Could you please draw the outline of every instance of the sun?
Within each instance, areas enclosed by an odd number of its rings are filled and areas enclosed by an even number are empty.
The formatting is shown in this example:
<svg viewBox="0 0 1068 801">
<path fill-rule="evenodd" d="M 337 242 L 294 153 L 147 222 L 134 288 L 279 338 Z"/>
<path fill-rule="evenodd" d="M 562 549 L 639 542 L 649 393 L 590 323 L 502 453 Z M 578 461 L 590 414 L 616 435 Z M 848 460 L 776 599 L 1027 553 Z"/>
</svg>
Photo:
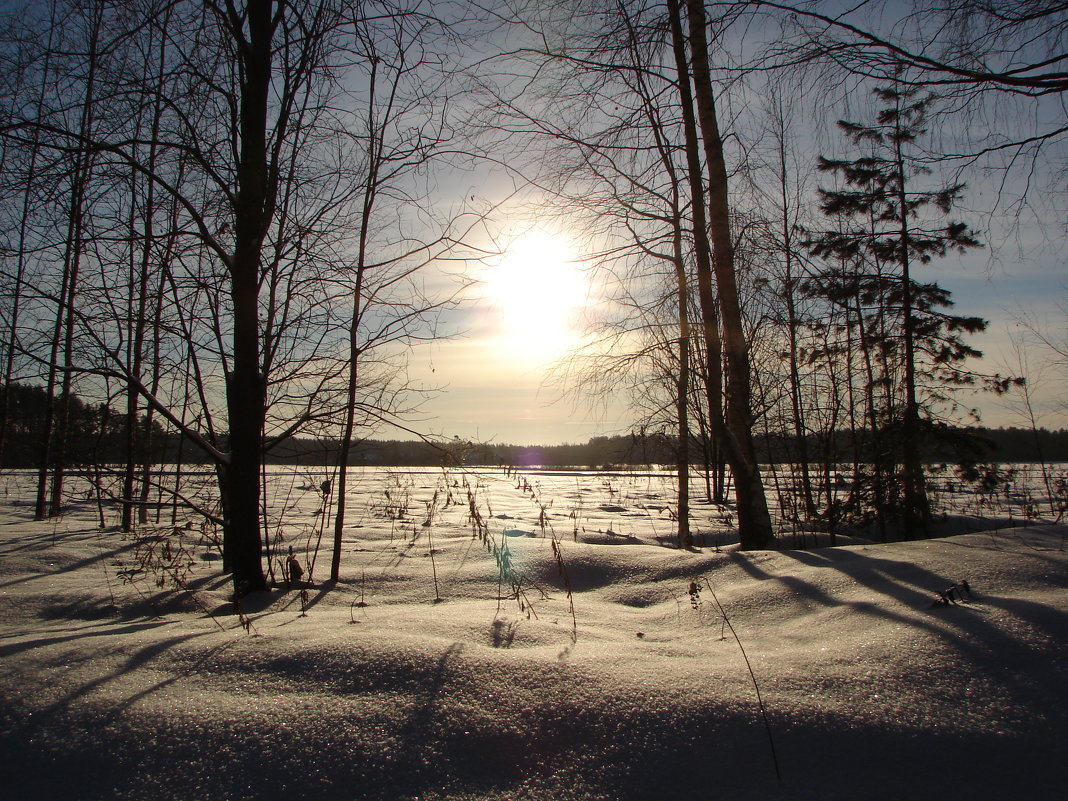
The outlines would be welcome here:
<svg viewBox="0 0 1068 801">
<path fill-rule="evenodd" d="M 488 264 L 482 284 L 484 302 L 492 309 L 495 329 L 502 347 L 517 355 L 543 362 L 557 359 L 576 346 L 581 338 L 581 313 L 590 300 L 590 286 L 587 273 L 573 246 L 565 236 L 535 229 L 516 236 L 501 255 Z"/>
</svg>

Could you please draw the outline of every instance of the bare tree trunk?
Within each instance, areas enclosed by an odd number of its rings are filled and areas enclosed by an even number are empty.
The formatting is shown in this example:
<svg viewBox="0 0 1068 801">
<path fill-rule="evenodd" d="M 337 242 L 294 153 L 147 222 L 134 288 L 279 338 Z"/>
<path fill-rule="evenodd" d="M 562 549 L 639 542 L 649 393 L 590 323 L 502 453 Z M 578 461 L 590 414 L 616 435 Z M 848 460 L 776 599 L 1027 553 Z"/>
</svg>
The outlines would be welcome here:
<svg viewBox="0 0 1068 801">
<path fill-rule="evenodd" d="M 72 376 L 75 317 L 74 313 L 83 247 L 86 195 L 93 157 L 83 148 L 79 148 L 74 161 L 61 292 L 58 299 L 56 321 L 51 350 L 49 381 L 49 397 L 44 440 L 42 444 L 37 505 L 37 519 L 60 514 L 64 486 L 66 447 L 69 430 L 69 417 Z M 100 7 L 92 8 L 87 56 L 87 70 L 79 124 L 80 142 L 89 141 L 92 133 L 98 42 L 102 20 Z M 43 485 L 50 467 L 52 472 L 46 512 Z M 57 379 L 60 386 L 58 399 L 55 394 Z M 62 367 L 58 362 L 62 342 Z"/>
<path fill-rule="evenodd" d="M 45 391 L 45 409 L 38 455 L 37 482 L 35 509 L 35 520 L 45 520 L 49 516 L 48 503 L 48 479 L 55 437 L 56 396 L 55 394 L 58 369 L 58 358 L 62 327 L 62 305 L 57 304 L 56 319 L 53 331 L 48 364 L 48 372 Z M 61 296 L 66 296 L 67 273 L 65 268 L 61 292 Z"/>
<path fill-rule="evenodd" d="M 54 441 L 49 508 L 49 516 L 56 516 L 61 512 L 66 466 L 66 448 L 70 430 L 70 414 L 73 374 L 73 352 L 75 317 L 74 313 L 81 262 L 83 242 L 85 189 L 88 178 L 88 168 L 84 171 L 79 167 L 77 179 L 78 186 L 72 194 L 72 224 L 69 230 L 70 242 L 68 264 L 64 267 L 69 277 L 57 321 L 62 318 L 63 338 L 62 361 L 59 379 L 60 387 L 58 400 L 56 404 Z"/>
<path fill-rule="evenodd" d="M 359 325 L 362 314 L 363 279 L 366 268 L 366 243 L 370 215 L 374 201 L 374 180 L 369 178 L 363 206 L 356 277 L 353 293 L 352 315 L 350 320 L 348 377 L 346 390 L 345 421 L 339 448 L 337 484 L 335 489 L 336 505 L 330 575 L 330 579 L 335 582 L 339 580 L 344 524 L 346 511 L 347 471 L 355 422 L 360 353 Z M 377 170 L 372 170 L 372 177 L 376 174 Z"/>
<path fill-rule="evenodd" d="M 163 377 L 162 348 L 164 333 L 164 298 L 171 273 L 171 266 L 177 242 L 176 232 L 179 228 L 179 205 L 177 198 L 171 197 L 169 204 L 168 235 L 160 258 L 153 303 L 152 348 L 151 376 L 150 390 L 153 395 L 157 395 Z M 155 407 L 149 403 L 146 409 L 143 421 L 143 461 L 141 467 L 141 486 L 139 523 L 148 523 L 148 500 L 154 447 Z M 177 507 L 177 497 L 180 487 L 184 438 L 179 436 L 174 481 L 174 503 L 172 507 L 172 523 L 176 517 Z M 183 407 L 181 411 L 181 419 L 184 424 L 188 420 L 189 388 L 189 373 L 187 369 L 184 376 Z M 159 523 L 163 511 L 162 500 L 163 485 L 160 481 L 160 503 L 156 512 L 156 522 Z M 180 160 L 176 183 L 181 184 L 185 171 L 185 161 Z"/>
<path fill-rule="evenodd" d="M 710 440 L 704 415 L 699 408 L 698 426 L 702 451 L 703 473 L 707 503 L 720 502 L 721 487 L 718 483 L 718 473 L 713 463 L 713 457 L 710 446 Z"/>
<path fill-rule="evenodd" d="M 730 231 L 728 185 L 722 140 L 718 126 L 709 67 L 704 6 L 701 0 L 686 0 L 693 85 L 709 179 L 708 196 L 708 220 L 722 329 L 722 345 L 725 353 L 726 377 L 725 392 L 726 398 L 724 442 L 735 482 L 739 533 L 742 549 L 757 549 L 774 547 L 774 533 L 753 445 L 749 355 L 743 328 L 734 264 L 734 251 Z M 680 85 L 690 72 L 684 69 L 680 73 Z M 702 294 L 702 306 L 707 298 Z"/>
<path fill-rule="evenodd" d="M 873 476 L 873 505 L 876 510 L 885 510 L 887 499 L 887 489 L 890 483 L 888 473 L 892 468 L 892 462 L 888 464 L 876 402 L 875 389 L 877 383 L 872 355 L 872 344 L 869 337 L 860 295 L 859 282 L 855 288 L 854 297 L 858 342 L 865 369 L 865 400 L 866 418 L 871 438 L 869 454 Z M 882 542 L 887 540 L 886 517 L 880 512 L 877 517 Z M 889 386 L 890 376 L 884 373 L 884 382 Z M 862 507 L 861 501 L 857 498 L 857 509 Z M 860 459 L 859 452 L 855 458 Z"/>
<path fill-rule="evenodd" d="M 677 455 L 677 522 L 677 538 L 680 549 L 692 547 L 693 539 L 690 527 L 690 460 L 689 456 L 690 428 L 688 414 L 689 405 L 691 333 L 689 318 L 689 287 L 683 258 L 681 221 L 677 213 L 673 223 L 673 250 L 678 298 L 679 329 L 678 346 L 679 367 L 677 373 L 676 395 L 678 440 Z"/>
<path fill-rule="evenodd" d="M 133 381 L 129 382 L 126 394 L 127 407 L 124 424 L 126 444 L 126 462 L 123 476 L 121 529 L 126 532 L 133 530 L 137 468 L 144 460 L 142 453 L 144 433 L 140 426 L 138 417 L 140 393 L 137 386 L 142 377 L 148 294 L 148 280 L 150 265 L 150 251 L 152 244 L 154 203 L 153 182 L 148 183 L 142 223 L 140 257 L 135 246 L 138 178 L 137 170 L 131 170 L 130 242 L 130 261 L 127 351 L 127 362 Z M 154 125 L 150 139 L 149 170 L 154 168 L 154 144 L 158 134 L 158 125 Z M 158 106 L 154 122 L 158 122 Z"/>
<path fill-rule="evenodd" d="M 330 580 L 339 581 L 342 544 L 346 507 L 348 465 L 354 433 L 361 348 L 359 331 L 363 310 L 363 287 L 367 264 L 367 252 L 371 218 L 376 202 L 384 132 L 381 127 L 376 126 L 373 108 L 377 90 L 378 62 L 372 60 L 368 91 L 371 107 L 368 112 L 369 168 L 362 200 L 355 279 L 352 291 L 352 306 L 349 328 L 348 372 L 345 401 L 345 420 L 339 449 L 335 515 L 331 561 Z"/>
<path fill-rule="evenodd" d="M 146 181 L 140 233 L 141 245 L 138 259 L 135 247 L 137 220 L 137 192 L 140 181 L 140 171 L 135 169 L 131 171 L 131 207 L 130 236 L 131 269 L 130 282 L 131 303 L 128 342 L 128 361 L 130 373 L 134 380 L 128 384 L 125 427 L 127 452 L 123 488 L 122 531 L 129 531 L 133 529 L 134 505 L 139 506 L 138 520 L 146 522 L 147 478 L 144 467 L 148 460 L 147 449 L 151 425 L 142 426 L 138 416 L 140 392 L 137 385 L 141 382 L 144 369 L 145 336 L 148 325 L 149 284 L 152 271 L 152 249 L 154 245 L 156 204 L 155 181 Z M 146 166 L 151 175 L 156 172 L 157 150 L 162 112 L 162 99 L 158 93 L 152 103 L 148 152 Z M 161 36 L 159 44 L 159 59 L 154 79 L 161 82 L 165 73 L 166 51 L 166 38 Z M 140 466 L 142 487 L 135 504 L 135 486 Z M 161 23 L 162 28 L 166 29 L 166 15 Z M 155 316 L 158 331 L 158 311 Z M 139 112 L 138 127 L 141 123 Z"/>
<path fill-rule="evenodd" d="M 802 499 L 806 516 L 813 519 L 816 515 L 810 470 L 810 459 L 805 421 L 805 411 L 802 399 L 803 391 L 798 358 L 798 333 L 799 323 L 796 301 L 796 278 L 794 274 L 794 253 L 793 230 L 789 212 L 789 190 L 786 155 L 785 112 L 780 105 L 778 120 L 779 128 L 776 132 L 779 160 L 779 173 L 782 204 L 781 228 L 785 266 L 784 293 L 787 318 L 789 376 L 793 431 L 796 442 L 796 452 L 800 466 Z"/>
<path fill-rule="evenodd" d="M 719 399 L 720 391 L 711 387 L 712 380 L 708 374 L 708 362 L 704 355 L 704 336 L 691 339 L 691 359 L 690 370 L 694 396 L 691 400 L 692 411 L 697 420 L 698 432 L 700 440 L 706 499 L 708 503 L 721 504 L 726 501 L 726 468 L 722 448 L 710 430 L 708 400 L 711 393 Z"/>
<path fill-rule="evenodd" d="M 692 207 L 692 232 L 694 243 L 694 256 L 700 304 L 702 334 L 704 349 L 709 438 L 713 446 L 721 442 L 726 432 L 722 410 L 721 346 L 716 302 L 712 286 L 711 249 L 707 231 L 704 184 L 701 171 L 696 120 L 693 111 L 693 102 L 678 0 L 668 0 L 673 48 L 684 127 L 687 175 Z"/>
<path fill-rule="evenodd" d="M 138 522 L 144 524 L 148 522 L 148 500 L 150 491 L 152 467 L 154 463 L 155 434 L 155 408 L 148 404 L 141 422 L 142 429 L 140 455 L 140 485 Z M 152 343 L 151 358 L 151 380 L 149 386 L 150 392 L 154 395 L 158 395 L 162 374 L 161 355 L 164 278 L 162 274 L 157 277 L 157 283 L 153 301 Z M 170 261 L 169 244 L 167 252 L 162 261 L 165 266 Z M 158 523 L 162 508 L 157 505 L 156 522 Z"/>
<path fill-rule="evenodd" d="M 231 301 L 233 309 L 233 361 L 227 384 L 230 460 L 221 470 L 225 475 L 221 489 L 228 500 L 224 537 L 236 597 L 266 589 L 260 531 L 260 475 L 266 402 L 264 377 L 260 369 L 259 326 L 259 286 L 263 242 L 273 213 L 267 144 L 268 95 L 271 83 L 271 51 L 274 25 L 271 0 L 248 0 L 245 19 L 249 35 L 245 38 L 241 19 L 232 16 L 229 20 L 241 60 L 238 184 L 234 202 L 235 247 L 229 268 Z"/>
</svg>

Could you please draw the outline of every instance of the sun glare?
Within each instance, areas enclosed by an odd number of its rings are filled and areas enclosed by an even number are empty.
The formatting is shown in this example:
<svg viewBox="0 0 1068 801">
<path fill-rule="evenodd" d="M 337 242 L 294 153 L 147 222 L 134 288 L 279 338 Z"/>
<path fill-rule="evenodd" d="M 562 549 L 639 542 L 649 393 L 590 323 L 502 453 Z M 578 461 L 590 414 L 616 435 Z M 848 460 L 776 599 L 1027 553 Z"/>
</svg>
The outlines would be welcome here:
<svg viewBox="0 0 1068 801">
<path fill-rule="evenodd" d="M 578 343 L 580 337 L 579 320 L 581 310 L 589 301 L 589 283 L 578 256 L 565 237 L 535 229 L 516 237 L 501 256 L 487 268 L 483 287 L 486 301 L 493 307 L 503 346 L 516 354 L 542 361 L 555 360 Z"/>
</svg>

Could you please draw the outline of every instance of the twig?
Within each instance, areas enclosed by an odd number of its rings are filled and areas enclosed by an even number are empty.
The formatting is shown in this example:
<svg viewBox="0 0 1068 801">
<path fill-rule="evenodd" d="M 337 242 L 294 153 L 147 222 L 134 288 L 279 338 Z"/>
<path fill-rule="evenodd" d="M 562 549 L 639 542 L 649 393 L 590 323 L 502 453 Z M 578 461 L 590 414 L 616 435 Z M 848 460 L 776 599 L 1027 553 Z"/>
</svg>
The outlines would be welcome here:
<svg viewBox="0 0 1068 801">
<path fill-rule="evenodd" d="M 431 532 L 431 526 L 427 526 L 427 532 L 429 551 L 432 567 L 432 572 L 435 590 L 435 595 L 434 602 L 437 603 L 442 601 L 440 594 L 436 569 L 436 563 Z"/>
<path fill-rule="evenodd" d="M 703 582 L 712 596 L 723 621 L 733 636 L 745 663 L 753 686 L 769 742 L 772 759 L 777 780 L 781 783 L 782 779 L 773 736 L 768 716 L 754 671 L 739 637 L 734 629 L 724 608 L 718 598 L 709 580 L 704 577 Z M 692 602 L 696 608 L 699 603 L 700 587 L 697 582 L 692 582 L 689 590 Z"/>
<path fill-rule="evenodd" d="M 551 541 L 551 546 L 552 550 L 559 574 L 563 581 L 565 591 L 569 604 L 569 609 L 572 621 L 571 640 L 573 646 L 577 641 L 577 620 L 574 602 L 574 598 L 568 574 L 564 563 L 561 545 L 553 531 Z"/>
</svg>

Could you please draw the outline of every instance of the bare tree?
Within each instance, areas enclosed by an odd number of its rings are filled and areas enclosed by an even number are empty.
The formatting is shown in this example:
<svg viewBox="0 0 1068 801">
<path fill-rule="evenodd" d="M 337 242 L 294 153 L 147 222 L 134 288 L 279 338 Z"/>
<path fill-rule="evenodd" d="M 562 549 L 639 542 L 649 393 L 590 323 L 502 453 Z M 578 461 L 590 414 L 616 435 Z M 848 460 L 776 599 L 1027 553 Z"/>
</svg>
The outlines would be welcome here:
<svg viewBox="0 0 1068 801">
<path fill-rule="evenodd" d="M 669 0 L 669 11 L 685 115 L 690 107 L 684 88 L 692 81 L 708 178 L 708 229 L 714 258 L 711 266 L 715 276 L 726 369 L 725 382 L 726 411 L 721 436 L 734 477 L 738 511 L 738 525 L 742 548 L 768 548 L 774 543 L 774 535 L 752 439 L 754 417 L 751 402 L 749 352 L 744 333 L 735 272 L 727 173 L 710 72 L 704 5 L 698 0 L 687 0 L 688 43 L 690 58 L 689 71 L 680 62 L 682 39 L 680 15 L 674 0 Z M 703 260 L 699 258 L 697 264 L 701 303 L 707 339 L 714 320 L 705 307 L 712 303 L 710 277 L 704 278 Z M 698 182 L 691 177 L 695 207 L 704 190 L 697 194 Z M 695 237 L 704 235 L 704 225 L 699 228 L 695 214 Z M 717 355 L 710 343 L 707 356 L 710 363 Z M 696 135 L 691 126 L 686 126 L 687 141 Z M 691 175 L 695 166 L 692 154 L 688 159 Z"/>
<path fill-rule="evenodd" d="M 1068 28 L 1062 3 L 1057 0 L 1011 0 L 994 5 L 974 0 L 922 0 L 891 10 L 888 26 L 897 29 L 898 35 L 883 33 L 869 25 L 876 16 L 870 3 L 834 16 L 802 5 L 757 0 L 753 5 L 784 12 L 806 34 L 806 40 L 798 44 L 788 43 L 781 50 L 796 59 L 829 58 L 847 69 L 881 80 L 897 72 L 902 83 L 915 87 L 937 88 L 944 94 L 954 87 L 977 86 L 1011 94 L 1035 97 L 1068 91 L 1068 73 L 1062 67 L 1068 53 L 1064 53 L 1063 34 Z M 1045 136 L 1056 136 L 1068 129 L 1047 132 Z"/>
<path fill-rule="evenodd" d="M 103 20 L 102 7 L 89 8 L 85 21 L 84 42 L 86 49 L 79 65 L 82 94 L 77 105 L 77 138 L 81 144 L 74 148 L 70 170 L 70 191 L 64 251 L 62 261 L 62 278 L 51 343 L 48 378 L 48 407 L 40 457 L 36 514 L 37 519 L 59 514 L 62 503 L 65 468 L 65 457 L 73 379 L 75 320 L 74 312 L 87 236 L 87 211 L 89 186 L 93 168 L 93 155 L 84 143 L 92 139 L 96 113 L 97 76 Z M 50 472 L 50 485 L 46 488 L 46 479 Z"/>
<path fill-rule="evenodd" d="M 301 431 L 336 434 L 347 419 L 350 442 L 357 408 L 368 423 L 404 418 L 404 344 L 435 334 L 425 317 L 444 301 L 420 290 L 417 271 L 455 245 L 455 229 L 430 237 L 408 234 L 425 226 L 419 184 L 430 153 L 452 134 L 441 96 L 428 89 L 400 96 L 400 80 L 409 91 L 430 73 L 416 68 L 420 60 L 443 65 L 436 41 L 450 38 L 449 21 L 432 16 L 431 6 L 354 5 L 332 0 L 295 5 L 280 0 L 144 2 L 73 6 L 50 23 L 58 32 L 91 21 L 101 36 L 91 52 L 105 54 L 83 100 L 86 124 L 69 121 L 70 98 L 50 96 L 34 110 L 33 103 L 13 104 L 0 123 L 4 144 L 30 150 L 41 160 L 74 162 L 70 176 L 88 176 L 90 163 L 100 196 L 69 218 L 85 229 L 65 238 L 72 258 L 80 253 L 81 280 L 43 282 L 31 293 L 41 309 L 51 309 L 56 356 L 41 361 L 62 367 L 56 378 L 83 376 L 88 390 L 106 394 L 114 378 L 126 383 L 126 463 L 122 475 L 125 526 L 131 526 L 134 506 L 146 510 L 148 437 L 160 419 L 216 466 L 220 508 L 204 511 L 223 526 L 222 552 L 238 597 L 266 587 L 263 470 L 267 453 Z M 368 97 L 354 74 L 362 69 L 399 82 Z M 388 65 L 382 58 L 391 30 L 412 37 Z M 15 21 L 29 34 L 50 24 L 32 15 Z M 390 213 L 376 221 L 373 212 L 385 197 Z M 424 123 L 414 142 L 408 125 L 418 116 Z M 72 75 L 71 57 L 51 71 Z M 23 351 L 40 357 L 40 343 L 23 343 Z"/>
<path fill-rule="evenodd" d="M 15 379 L 18 354 L 20 347 L 20 327 L 23 322 L 25 286 L 29 276 L 36 201 L 34 187 L 40 153 L 36 140 L 38 131 L 31 131 L 29 141 L 20 147 L 17 143 L 5 139 L 3 154 L 4 168 L 1 172 L 6 175 L 13 173 L 14 151 L 21 151 L 24 165 L 21 176 L 10 185 L 13 195 L 19 197 L 17 232 L 15 236 L 14 268 L 10 271 L 9 290 L 9 305 L 5 310 L 6 334 L 4 344 L 2 386 L 0 398 L 0 459 L 2 459 L 9 427 L 9 387 Z M 55 27 L 56 3 L 49 3 L 50 23 L 47 28 L 45 41 L 41 45 L 40 64 L 37 69 L 21 63 L 25 57 L 34 62 L 35 48 L 22 44 L 15 50 L 18 54 L 10 68 L 16 72 L 9 94 L 11 102 L 18 102 L 25 86 L 32 94 L 31 102 L 36 113 L 40 114 L 46 99 L 52 66 L 52 50 Z"/>
<path fill-rule="evenodd" d="M 427 265 L 465 259 L 461 242 L 483 216 L 463 204 L 443 215 L 431 214 L 433 190 L 419 188 L 418 178 L 436 165 L 448 170 L 454 157 L 465 154 L 447 109 L 459 94 L 452 75 L 442 67 L 455 57 L 464 20 L 436 17 L 431 6 L 413 11 L 386 3 L 375 16 L 354 8 L 352 15 L 353 37 L 346 50 L 354 65 L 353 120 L 349 169 L 358 188 L 352 203 L 358 222 L 352 238 L 351 258 L 344 261 L 333 278 L 348 299 L 349 312 L 343 324 L 346 335 L 343 363 L 344 388 L 340 396 L 340 426 L 330 579 L 339 580 L 346 513 L 349 462 L 357 431 L 395 425 L 404 428 L 409 409 L 402 399 L 420 397 L 420 388 L 402 383 L 403 365 L 397 362 L 395 352 L 416 342 L 435 337 L 433 325 L 437 313 L 453 304 L 463 281 L 429 292 L 419 280 Z M 422 234 L 403 233 L 405 226 Z"/>
</svg>

